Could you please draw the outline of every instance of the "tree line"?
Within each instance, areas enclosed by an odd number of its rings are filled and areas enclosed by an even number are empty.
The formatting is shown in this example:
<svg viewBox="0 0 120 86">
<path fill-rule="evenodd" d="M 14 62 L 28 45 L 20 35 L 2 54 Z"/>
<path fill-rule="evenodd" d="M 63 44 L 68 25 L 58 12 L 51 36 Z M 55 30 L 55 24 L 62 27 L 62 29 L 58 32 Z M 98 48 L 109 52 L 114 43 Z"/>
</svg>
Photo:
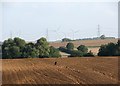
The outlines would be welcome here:
<svg viewBox="0 0 120 86">
<path fill-rule="evenodd" d="M 47 57 L 45 58 L 54 57 L 61 57 L 61 56 L 58 49 L 54 48 L 53 46 L 49 46 L 49 44 L 45 38 L 43 37 L 39 39 L 38 39 L 36 43 L 31 43 L 33 42 L 26 43 L 26 41 L 20 38 L 16 37 L 13 39 L 9 38 L 9 39 L 4 41 L 2 45 L 2 58 L 5 59 L 10 58 L 8 59 L 21 58 L 36 58 L 34 57 L 38 58 L 42 58 Z"/>
<path fill-rule="evenodd" d="M 49 46 L 49 44 L 46 39 L 46 38 L 43 37 L 37 40 L 35 43 L 29 42 L 28 43 L 23 39 L 16 37 L 14 39 L 8 38 L 10 39 L 5 40 L 2 45 L 2 57 L 3 59 L 7 59 L 24 58 L 47 58 L 54 57 L 56 58 L 61 57 L 60 51 L 70 54 L 69 58 L 70 57 L 94 57 L 94 55 L 90 50 L 89 52 L 87 46 L 83 45 L 78 46 L 75 50 L 74 44 L 70 42 L 64 47 L 59 47 L 58 49 L 52 46 Z M 117 43 L 110 43 L 103 45 L 101 45 L 98 53 L 98 56 L 120 56 L 120 41 L 119 39 Z"/>
</svg>

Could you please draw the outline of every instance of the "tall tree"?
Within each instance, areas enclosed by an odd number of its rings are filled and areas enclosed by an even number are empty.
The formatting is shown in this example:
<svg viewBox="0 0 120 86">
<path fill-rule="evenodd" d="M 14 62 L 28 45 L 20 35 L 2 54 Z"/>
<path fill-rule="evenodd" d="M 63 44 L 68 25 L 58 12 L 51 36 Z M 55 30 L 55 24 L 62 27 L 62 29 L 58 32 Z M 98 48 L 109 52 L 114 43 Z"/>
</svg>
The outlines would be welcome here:
<svg viewBox="0 0 120 86">
<path fill-rule="evenodd" d="M 45 57 L 49 57 L 50 49 L 49 48 L 49 44 L 45 38 L 43 37 L 39 39 L 38 38 L 36 45 L 35 43 L 36 49 L 40 50 L 39 51 L 39 57 L 41 58 Z"/>
</svg>

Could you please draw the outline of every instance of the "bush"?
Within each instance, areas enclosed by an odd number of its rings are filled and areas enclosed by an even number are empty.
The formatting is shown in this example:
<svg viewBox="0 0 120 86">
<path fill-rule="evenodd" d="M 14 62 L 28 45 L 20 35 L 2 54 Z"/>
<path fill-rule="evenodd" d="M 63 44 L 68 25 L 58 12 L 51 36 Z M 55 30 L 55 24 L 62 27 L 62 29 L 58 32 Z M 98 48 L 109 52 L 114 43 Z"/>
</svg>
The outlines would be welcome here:
<svg viewBox="0 0 120 86">
<path fill-rule="evenodd" d="M 108 46 L 106 45 L 101 45 L 98 53 L 98 56 L 107 56 L 107 54 L 108 52 L 106 47 Z"/>
<path fill-rule="evenodd" d="M 66 46 L 67 49 L 69 50 L 73 50 L 74 48 L 74 44 L 72 43 L 68 43 Z"/>
<path fill-rule="evenodd" d="M 50 46 L 50 52 L 49 57 L 55 57 L 58 58 L 56 57 L 61 57 L 61 55 L 58 49 L 57 49 L 52 46 Z"/>
<path fill-rule="evenodd" d="M 82 57 L 83 56 L 83 52 L 76 50 L 72 50 L 71 53 L 70 57 Z"/>
<path fill-rule="evenodd" d="M 120 56 L 119 49 L 120 51 L 120 48 L 119 43 L 115 44 L 116 43 L 109 43 L 106 45 L 101 45 L 100 50 L 99 48 L 98 56 Z"/>
<path fill-rule="evenodd" d="M 59 47 L 59 50 L 66 53 L 71 54 L 73 50 L 69 50 L 65 47 Z"/>
<path fill-rule="evenodd" d="M 67 48 L 65 47 L 59 47 L 58 49 L 63 52 L 66 52 Z"/>
<path fill-rule="evenodd" d="M 85 45 L 81 45 L 77 47 L 78 50 L 84 53 L 87 53 L 88 51 L 88 49 Z"/>
</svg>

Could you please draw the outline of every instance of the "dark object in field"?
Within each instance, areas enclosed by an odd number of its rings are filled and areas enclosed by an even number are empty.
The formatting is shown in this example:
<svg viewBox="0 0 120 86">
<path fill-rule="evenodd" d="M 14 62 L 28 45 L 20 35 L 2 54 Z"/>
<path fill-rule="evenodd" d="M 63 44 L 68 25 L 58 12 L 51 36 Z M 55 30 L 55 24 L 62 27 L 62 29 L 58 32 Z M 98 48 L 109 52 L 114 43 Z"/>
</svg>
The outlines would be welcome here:
<svg viewBox="0 0 120 86">
<path fill-rule="evenodd" d="M 54 65 L 57 65 L 57 62 L 55 62 Z"/>
</svg>

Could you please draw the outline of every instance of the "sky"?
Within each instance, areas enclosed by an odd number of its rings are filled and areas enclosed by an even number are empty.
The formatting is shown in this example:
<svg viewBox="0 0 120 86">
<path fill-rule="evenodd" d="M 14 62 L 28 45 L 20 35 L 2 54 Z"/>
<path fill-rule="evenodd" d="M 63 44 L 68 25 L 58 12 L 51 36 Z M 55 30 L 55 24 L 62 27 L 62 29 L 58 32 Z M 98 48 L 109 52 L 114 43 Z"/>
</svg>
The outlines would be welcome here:
<svg viewBox="0 0 120 86">
<path fill-rule="evenodd" d="M 13 2 L 8 2 L 7 0 L 1 3 L 0 4 L 0 17 L 1 15 L 0 19 L 2 19 L 0 22 L 1 26 L 0 37 L 1 40 L 4 40 L 11 37 L 20 37 L 28 41 L 34 41 L 42 37 L 47 37 L 47 38 L 48 41 L 52 41 L 59 40 L 65 37 L 73 39 L 76 39 L 97 37 L 98 31 L 98 24 L 100 27 L 100 32 L 101 36 L 103 33 L 105 36 L 118 37 L 118 4 L 117 0 L 114 2 L 111 0 L 110 1 L 112 2 L 108 2 L 108 0 L 105 1 L 107 2 L 99 2 L 100 0 L 97 2 L 94 1 L 88 2 L 88 0 L 83 2 L 73 1 L 69 2 L 59 1 L 58 2 L 53 0 L 54 1 L 49 2 L 46 0 L 46 2 L 32 2 L 28 1 L 24 2 L 15 2 L 15 0 L 11 1 Z"/>
</svg>

